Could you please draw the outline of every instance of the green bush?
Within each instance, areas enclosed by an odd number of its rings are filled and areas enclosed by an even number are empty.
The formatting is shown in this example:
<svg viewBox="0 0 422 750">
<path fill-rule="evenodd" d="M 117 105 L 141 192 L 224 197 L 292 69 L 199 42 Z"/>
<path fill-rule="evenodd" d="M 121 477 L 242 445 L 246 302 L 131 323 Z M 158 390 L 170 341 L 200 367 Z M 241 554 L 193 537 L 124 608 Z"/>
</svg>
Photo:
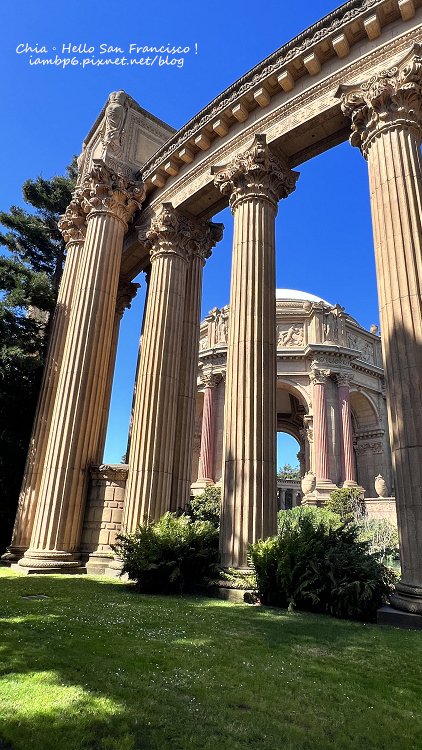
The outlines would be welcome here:
<svg viewBox="0 0 422 750">
<path fill-rule="evenodd" d="M 397 527 L 386 519 L 369 519 L 366 517 L 358 522 L 359 534 L 359 540 L 368 542 L 369 546 L 369 550 L 371 554 L 376 554 L 380 561 L 390 564 L 400 559 L 398 532 Z"/>
<path fill-rule="evenodd" d="M 127 573 L 130 579 L 134 581 L 139 591 L 146 593 L 180 593 L 193 591 L 197 585 L 217 575 L 218 549 L 219 531 L 208 521 L 192 521 L 188 516 L 166 513 L 158 522 L 151 522 L 139 527 L 133 534 L 117 536 L 117 544 L 112 548 L 123 561 L 123 573 Z"/>
<path fill-rule="evenodd" d="M 285 523 L 278 535 L 250 546 L 250 558 L 256 573 L 258 593 L 263 604 L 328 614 L 342 618 L 374 620 L 378 607 L 384 605 L 395 579 L 394 574 L 368 552 L 368 542 L 358 541 L 358 529 L 355 524 L 343 524 L 339 526 L 328 526 L 323 523 L 316 524 L 305 514 L 295 523 Z"/>
<path fill-rule="evenodd" d="M 362 490 L 357 488 L 341 488 L 330 493 L 329 497 L 323 506 L 328 510 L 339 515 L 343 521 L 354 521 L 356 522 L 365 517 L 366 513 L 365 504 L 363 497 Z"/>
<path fill-rule="evenodd" d="M 191 498 L 184 511 L 193 521 L 206 521 L 211 523 L 219 529 L 221 505 L 221 487 L 209 485 L 204 492 Z"/>
<path fill-rule="evenodd" d="M 315 528 L 321 524 L 326 528 L 338 528 L 342 523 L 340 516 L 324 508 L 313 506 L 299 506 L 289 510 L 280 510 L 277 515 L 277 526 L 278 534 L 283 534 L 284 529 L 300 526 L 301 522 L 304 518 L 308 519 Z"/>
</svg>

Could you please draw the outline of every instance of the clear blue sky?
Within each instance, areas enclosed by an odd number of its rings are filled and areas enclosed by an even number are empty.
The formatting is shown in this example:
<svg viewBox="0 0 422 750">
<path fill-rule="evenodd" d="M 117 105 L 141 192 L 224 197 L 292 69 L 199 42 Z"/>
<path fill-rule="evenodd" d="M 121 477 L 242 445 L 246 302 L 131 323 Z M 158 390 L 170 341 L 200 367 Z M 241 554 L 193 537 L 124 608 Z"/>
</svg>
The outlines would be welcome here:
<svg viewBox="0 0 422 750">
<path fill-rule="evenodd" d="M 295 3 L 270 0 L 260 6 L 250 0 L 233 0 L 222 7 L 185 0 L 152 2 L 97 0 L 19 0 L 3 4 L 0 13 L 2 36 L 0 59 L 2 102 L 1 132 L 3 180 L 0 189 L 0 208 L 21 203 L 21 185 L 26 178 L 62 173 L 74 154 L 80 152 L 83 140 L 111 91 L 123 88 L 146 109 L 175 127 L 180 127 L 215 96 L 262 59 L 340 4 L 334 0 Z M 378 322 L 378 314 L 366 165 L 358 150 L 345 144 L 299 167 L 301 176 L 295 193 L 280 204 L 277 222 L 277 286 L 305 290 L 342 306 L 365 327 Z M 30 54 L 16 54 L 18 44 L 41 45 L 61 51 L 62 44 L 111 45 L 127 49 L 130 43 L 142 45 L 183 45 L 192 48 L 182 67 L 46 67 L 29 65 Z M 118 461 L 124 452 L 143 302 L 142 290 L 123 320 L 106 454 L 106 461 Z M 207 264 L 204 276 L 203 313 L 229 302 L 232 220 L 228 210 L 215 219 L 225 223 L 225 237 Z M 278 461 L 295 463 L 296 443 L 292 450 L 288 439 Z"/>
</svg>

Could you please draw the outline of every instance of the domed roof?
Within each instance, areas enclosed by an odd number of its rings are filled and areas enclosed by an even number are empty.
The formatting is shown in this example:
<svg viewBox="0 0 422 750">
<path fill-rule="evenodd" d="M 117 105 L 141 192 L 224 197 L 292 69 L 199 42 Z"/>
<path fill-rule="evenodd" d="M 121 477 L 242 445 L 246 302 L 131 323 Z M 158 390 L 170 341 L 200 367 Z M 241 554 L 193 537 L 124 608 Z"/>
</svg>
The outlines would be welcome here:
<svg viewBox="0 0 422 750">
<path fill-rule="evenodd" d="M 332 307 L 331 303 L 328 302 L 320 297 L 314 295 L 309 293 L 297 290 L 289 289 L 276 289 L 276 300 L 289 300 L 302 301 L 317 302 L 321 302 Z"/>
</svg>

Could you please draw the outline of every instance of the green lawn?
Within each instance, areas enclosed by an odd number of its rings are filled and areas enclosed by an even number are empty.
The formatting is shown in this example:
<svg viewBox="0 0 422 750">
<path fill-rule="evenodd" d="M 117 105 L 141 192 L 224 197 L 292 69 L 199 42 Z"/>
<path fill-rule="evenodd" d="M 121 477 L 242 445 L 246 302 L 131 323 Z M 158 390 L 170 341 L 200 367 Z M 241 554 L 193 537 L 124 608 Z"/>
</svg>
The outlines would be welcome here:
<svg viewBox="0 0 422 750">
<path fill-rule="evenodd" d="M 0 568 L 0 750 L 237 750 L 251 748 L 262 750 L 350 750 L 419 750 L 422 746 L 422 634 L 264 608 L 230 604 L 212 599 L 140 596 L 118 581 L 78 576 L 24 577 Z M 28 600 L 23 596 L 43 593 L 49 598 Z"/>
</svg>

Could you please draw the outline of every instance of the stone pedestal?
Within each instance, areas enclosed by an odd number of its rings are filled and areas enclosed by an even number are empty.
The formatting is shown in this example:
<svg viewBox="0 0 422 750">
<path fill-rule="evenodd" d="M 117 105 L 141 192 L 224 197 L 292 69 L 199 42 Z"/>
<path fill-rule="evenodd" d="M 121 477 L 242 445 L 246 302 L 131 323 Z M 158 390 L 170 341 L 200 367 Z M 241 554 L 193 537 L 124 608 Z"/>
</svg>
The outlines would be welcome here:
<svg viewBox="0 0 422 750">
<path fill-rule="evenodd" d="M 66 212 L 58 223 L 66 243 L 66 258 L 51 327 L 50 339 L 33 429 L 30 441 L 24 475 L 13 532 L 11 544 L 2 559 L 9 563 L 21 558 L 29 546 L 32 532 L 38 494 L 57 387 L 61 361 L 70 318 L 70 313 L 78 283 L 78 268 L 86 231 L 85 213 L 81 210 L 80 191 L 76 191 Z"/>
<path fill-rule="evenodd" d="M 134 183 L 113 174 L 101 163 L 96 163 L 83 185 L 80 198 L 82 207 L 87 215 L 87 233 L 80 261 L 80 268 L 62 358 L 47 441 L 30 546 L 19 563 L 23 568 L 45 570 L 78 567 L 80 563 L 78 554 L 89 468 L 96 454 L 105 393 L 107 367 L 110 357 L 112 334 L 123 239 L 127 225 L 145 195 L 141 183 Z"/>
<path fill-rule="evenodd" d="M 226 386 L 223 497 L 221 528 L 221 562 L 224 567 L 247 568 L 248 545 L 258 539 L 267 537 L 276 532 L 276 418 L 275 389 L 276 385 L 275 260 L 274 224 L 278 200 L 288 195 L 295 187 L 297 174 L 291 172 L 286 164 L 273 158 L 263 135 L 256 135 L 250 149 L 236 157 L 231 164 L 214 169 L 216 185 L 228 196 L 234 217 L 234 230 Z"/>
<path fill-rule="evenodd" d="M 340 87 L 343 112 L 352 118 L 351 144 L 360 148 L 368 163 L 383 350 L 398 521 L 401 552 L 402 576 L 391 599 L 392 606 L 414 613 L 422 614 L 422 323 L 422 165 L 420 147 L 422 135 L 422 48 L 416 44 L 406 57 L 391 70 L 383 71 L 364 83 Z"/>
</svg>

